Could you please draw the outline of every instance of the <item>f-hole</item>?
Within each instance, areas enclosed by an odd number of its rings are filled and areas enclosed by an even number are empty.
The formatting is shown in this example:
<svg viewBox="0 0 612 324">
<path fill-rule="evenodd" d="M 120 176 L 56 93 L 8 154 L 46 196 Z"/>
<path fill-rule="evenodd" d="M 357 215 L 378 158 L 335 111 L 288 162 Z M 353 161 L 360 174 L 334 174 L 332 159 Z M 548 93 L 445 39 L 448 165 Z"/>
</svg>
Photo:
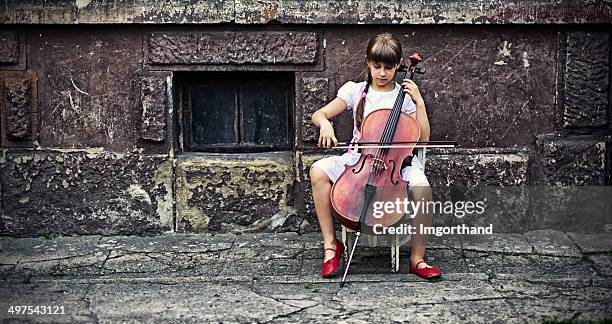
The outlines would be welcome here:
<svg viewBox="0 0 612 324">
<path fill-rule="evenodd" d="M 360 170 L 355 171 L 354 167 L 352 171 L 355 174 L 360 173 L 363 168 L 367 159 L 370 157 L 372 157 L 372 154 L 367 154 L 363 159 L 363 160 L 359 169 Z"/>
<path fill-rule="evenodd" d="M 393 166 L 391 172 L 389 173 L 390 181 L 395 185 L 397 185 L 399 183 L 398 181 L 393 179 L 394 173 L 396 168 L 396 164 L 395 164 L 394 160 L 389 160 L 389 161 L 392 165 Z"/>
</svg>

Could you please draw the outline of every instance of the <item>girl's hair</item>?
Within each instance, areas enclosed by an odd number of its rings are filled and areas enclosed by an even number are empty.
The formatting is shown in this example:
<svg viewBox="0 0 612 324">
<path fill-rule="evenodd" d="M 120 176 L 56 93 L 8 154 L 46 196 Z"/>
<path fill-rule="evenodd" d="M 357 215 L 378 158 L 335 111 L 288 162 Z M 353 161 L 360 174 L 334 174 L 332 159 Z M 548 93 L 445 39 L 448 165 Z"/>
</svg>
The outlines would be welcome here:
<svg viewBox="0 0 612 324">
<path fill-rule="evenodd" d="M 379 62 L 387 66 L 395 66 L 400 63 L 402 56 L 402 49 L 399 40 L 388 33 L 384 33 L 372 37 L 369 42 L 366 49 L 366 62 Z M 364 113 L 365 99 L 372 81 L 372 77 L 369 68 L 367 70 L 367 78 L 365 87 L 360 97 L 359 103 L 357 104 L 356 117 L 356 125 L 358 129 L 360 129 Z"/>
</svg>

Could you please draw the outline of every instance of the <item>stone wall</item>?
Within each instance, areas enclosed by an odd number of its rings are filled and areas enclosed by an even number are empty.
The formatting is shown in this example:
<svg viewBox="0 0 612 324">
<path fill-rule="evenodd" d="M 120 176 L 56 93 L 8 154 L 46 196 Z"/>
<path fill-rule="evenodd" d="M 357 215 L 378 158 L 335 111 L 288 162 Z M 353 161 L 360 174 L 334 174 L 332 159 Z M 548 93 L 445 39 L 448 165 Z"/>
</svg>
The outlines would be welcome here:
<svg viewBox="0 0 612 324">
<path fill-rule="evenodd" d="M 562 0 L 553 2 L 545 0 L 523 1 L 506 0 L 494 2 L 482 0 L 449 1 L 441 0 L 418 2 L 399 0 L 371 0 L 367 1 L 331 0 L 218 0 L 213 2 L 192 0 L 179 1 L 175 0 L 129 0 L 117 2 L 111 2 L 103 0 L 59 0 L 51 2 L 42 2 L 35 0 L 6 0 L 0 11 L 0 23 L 25 24 L 129 24 L 137 23 L 158 24 L 216 24 L 220 23 L 253 24 L 279 23 L 288 24 L 506 24 L 562 24 L 609 23 L 612 10 L 610 3 L 604 0 Z"/>
<path fill-rule="evenodd" d="M 198 2 L 185 6 L 169 0 L 156 7 L 151 1 L 135 0 L 112 5 L 101 0 L 42 3 L 35 1 L 8 1 L 0 10 L 0 130 L 2 149 L 0 164 L 0 233 L 9 235 L 74 234 L 141 234 L 167 232 L 317 231 L 307 170 L 315 160 L 333 152 L 316 150 L 317 131 L 310 122 L 310 114 L 335 97 L 337 89 L 348 80 L 362 80 L 364 71 L 363 54 L 368 38 L 379 32 L 391 32 L 401 40 L 406 54 L 419 51 L 429 72 L 417 79 L 425 100 L 431 124 L 432 140 L 456 140 L 460 148 L 428 151 L 426 171 L 434 189 L 455 185 L 523 186 L 528 185 L 583 186 L 612 184 L 610 142 L 610 37 L 611 5 L 605 1 L 540 3 L 471 1 L 451 3 L 445 1 L 410 5 L 384 1 L 348 2 L 340 8 L 335 1 L 232 1 Z M 183 79 L 210 71 L 282 71 L 294 74 L 294 143 L 292 151 L 262 153 L 226 154 L 186 152 L 183 143 L 183 108 L 181 93 Z M 348 110 L 333 120 L 339 140 L 349 140 L 352 133 L 352 118 Z M 515 221 L 527 221 L 530 213 L 521 210 Z"/>
</svg>

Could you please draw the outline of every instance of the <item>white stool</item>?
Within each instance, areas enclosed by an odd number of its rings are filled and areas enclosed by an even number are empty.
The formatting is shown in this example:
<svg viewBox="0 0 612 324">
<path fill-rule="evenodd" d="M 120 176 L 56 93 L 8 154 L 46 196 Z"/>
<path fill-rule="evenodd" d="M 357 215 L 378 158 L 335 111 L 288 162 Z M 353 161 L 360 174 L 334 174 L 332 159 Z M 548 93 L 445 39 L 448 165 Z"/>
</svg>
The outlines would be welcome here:
<svg viewBox="0 0 612 324">
<path fill-rule="evenodd" d="M 391 272 L 398 272 L 400 267 L 400 247 L 409 242 L 411 239 L 410 235 L 405 235 L 396 234 L 392 235 L 387 235 L 389 238 L 389 243 L 391 250 Z M 355 232 L 341 225 L 342 230 L 341 237 L 342 241 L 346 248 L 345 252 L 351 251 L 353 243 L 353 239 L 352 234 L 349 238 L 348 232 Z M 426 148 L 423 147 L 417 150 L 416 157 L 425 169 L 426 157 Z M 368 246 L 373 247 L 377 246 L 378 239 L 376 235 L 365 235 L 368 240 Z M 404 240 L 400 239 L 404 236 Z"/>
</svg>

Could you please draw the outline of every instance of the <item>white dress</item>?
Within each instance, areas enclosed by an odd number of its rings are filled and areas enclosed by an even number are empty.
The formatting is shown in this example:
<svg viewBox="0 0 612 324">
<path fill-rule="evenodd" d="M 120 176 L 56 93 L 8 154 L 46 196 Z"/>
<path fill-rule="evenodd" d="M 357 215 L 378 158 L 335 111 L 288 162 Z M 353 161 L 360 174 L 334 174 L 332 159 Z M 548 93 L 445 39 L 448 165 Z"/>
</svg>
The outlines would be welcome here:
<svg viewBox="0 0 612 324">
<path fill-rule="evenodd" d="M 327 174 L 333 183 L 340 177 L 346 165 L 351 165 L 357 162 L 360 158 L 360 154 L 353 150 L 345 153 L 340 156 L 332 156 L 324 158 L 313 163 L 312 167 L 318 167 Z M 364 108 L 364 120 L 367 115 L 373 111 L 383 108 L 392 108 L 394 104 L 401 87 L 398 83 L 395 83 L 395 89 L 392 91 L 384 92 L 376 91 L 371 88 L 368 91 Z M 365 85 L 365 81 L 357 83 L 349 81 L 338 90 L 338 97 L 347 103 L 347 109 L 353 110 L 353 120 L 355 121 L 356 106 L 358 103 Z M 408 190 L 415 186 L 428 186 L 430 185 L 425 175 L 423 167 L 416 157 L 412 159 L 412 165 L 404 167 L 401 171 L 401 175 L 403 180 L 408 182 Z M 402 108 L 402 112 L 411 113 L 416 111 L 416 106 L 408 94 L 406 96 Z M 359 130 L 354 125 L 353 132 L 353 138 L 351 142 L 357 142 L 360 137 Z"/>
</svg>

